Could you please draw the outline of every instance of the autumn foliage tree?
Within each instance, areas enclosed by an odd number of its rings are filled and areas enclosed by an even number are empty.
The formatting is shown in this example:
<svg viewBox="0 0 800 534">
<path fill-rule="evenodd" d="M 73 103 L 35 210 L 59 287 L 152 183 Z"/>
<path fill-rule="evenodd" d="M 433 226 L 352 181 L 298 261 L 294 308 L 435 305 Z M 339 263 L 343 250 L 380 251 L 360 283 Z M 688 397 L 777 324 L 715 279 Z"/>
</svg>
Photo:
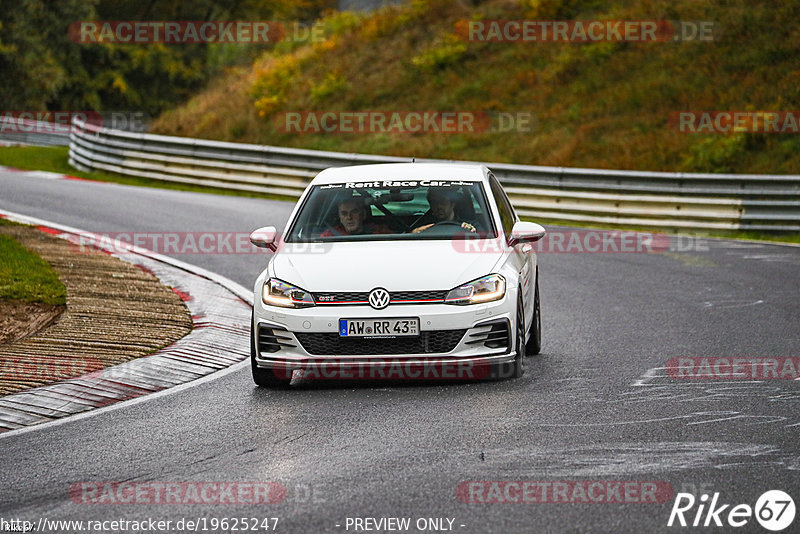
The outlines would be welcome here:
<svg viewBox="0 0 800 534">
<path fill-rule="evenodd" d="M 0 102 L 2 110 L 138 110 L 154 116 L 184 100 L 197 90 L 216 72 L 228 63 L 250 61 L 268 45 L 189 43 L 172 44 L 78 43 L 71 40 L 68 34 L 69 24 L 80 21 L 253 20 L 289 20 L 312 21 L 324 10 L 333 6 L 334 2 L 325 0 L 169 0 L 0 0 Z"/>
</svg>

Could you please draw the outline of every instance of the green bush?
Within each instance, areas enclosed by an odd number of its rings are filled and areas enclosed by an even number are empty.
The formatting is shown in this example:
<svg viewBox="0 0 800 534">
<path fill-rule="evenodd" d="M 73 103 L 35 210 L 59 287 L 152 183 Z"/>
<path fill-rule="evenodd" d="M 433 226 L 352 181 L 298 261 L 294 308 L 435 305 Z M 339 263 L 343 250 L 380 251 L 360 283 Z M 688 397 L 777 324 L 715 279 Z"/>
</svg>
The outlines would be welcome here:
<svg viewBox="0 0 800 534">
<path fill-rule="evenodd" d="M 719 134 L 714 134 L 700 139 L 690 147 L 690 155 L 686 158 L 685 165 L 696 172 L 727 173 L 735 172 L 734 163 L 746 148 L 747 135 L 743 133 L 734 133 L 729 135 Z"/>
<path fill-rule="evenodd" d="M 312 87 L 310 91 L 310 98 L 316 103 L 320 103 L 329 97 L 346 90 L 348 86 L 347 80 L 339 73 L 332 72 L 327 74 L 323 80 L 318 84 Z"/>
<path fill-rule="evenodd" d="M 427 49 L 422 53 L 416 56 L 411 59 L 412 64 L 423 71 L 431 71 L 443 68 L 460 60 L 467 50 L 467 44 L 459 36 L 452 34 L 447 34 L 438 39 Z"/>
</svg>

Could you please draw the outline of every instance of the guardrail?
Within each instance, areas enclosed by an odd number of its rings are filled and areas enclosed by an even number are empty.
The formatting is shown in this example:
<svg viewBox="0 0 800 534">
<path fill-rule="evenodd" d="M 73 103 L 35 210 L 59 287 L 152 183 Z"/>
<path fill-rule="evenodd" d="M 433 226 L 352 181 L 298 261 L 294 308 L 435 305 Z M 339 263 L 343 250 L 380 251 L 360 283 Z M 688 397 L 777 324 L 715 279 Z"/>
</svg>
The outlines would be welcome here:
<svg viewBox="0 0 800 534">
<path fill-rule="evenodd" d="M 5 143 L 44 146 L 65 146 L 70 144 L 70 126 L 65 124 L 56 123 L 16 118 L 0 122 L 0 141 Z"/>
<path fill-rule="evenodd" d="M 496 164 L 487 164 L 501 181 L 520 214 L 536 218 L 583 223 L 682 229 L 755 230 L 780 232 L 800 231 L 800 175 L 780 175 L 691 174 Z M 73 123 L 70 146 L 70 164 L 83 171 L 98 170 L 144 178 L 298 197 L 315 174 L 324 168 L 375 163 L 410 162 L 410 158 L 332 152 L 224 142 L 129 132 L 98 127 L 75 119 Z M 417 159 L 426 162 L 443 162 L 447 160 Z"/>
</svg>

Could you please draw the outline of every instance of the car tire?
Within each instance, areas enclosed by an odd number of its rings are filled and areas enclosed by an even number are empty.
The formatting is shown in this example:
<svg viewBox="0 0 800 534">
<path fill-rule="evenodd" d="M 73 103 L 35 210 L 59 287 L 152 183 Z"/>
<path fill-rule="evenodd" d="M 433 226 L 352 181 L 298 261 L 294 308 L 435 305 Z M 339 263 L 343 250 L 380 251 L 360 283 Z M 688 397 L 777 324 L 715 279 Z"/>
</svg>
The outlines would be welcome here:
<svg viewBox="0 0 800 534">
<path fill-rule="evenodd" d="M 276 389 L 286 388 L 290 385 L 291 377 L 287 378 L 278 376 L 272 369 L 259 368 L 256 363 L 255 327 L 254 324 L 254 310 L 251 315 L 250 328 L 250 337 L 251 367 L 253 380 L 257 386 Z"/>
<path fill-rule="evenodd" d="M 524 310 L 521 295 L 517 304 L 517 313 L 514 332 L 514 345 L 516 349 L 515 359 L 511 362 L 493 365 L 491 377 L 495 379 L 521 378 L 524 374 L 524 363 L 526 351 L 525 336 Z"/>
<path fill-rule="evenodd" d="M 538 268 L 537 268 L 533 311 L 534 315 L 530 332 L 530 336 L 526 344 L 526 355 L 538 355 L 541 351 L 542 330 L 541 323 L 541 316 L 539 290 L 538 279 Z"/>
</svg>

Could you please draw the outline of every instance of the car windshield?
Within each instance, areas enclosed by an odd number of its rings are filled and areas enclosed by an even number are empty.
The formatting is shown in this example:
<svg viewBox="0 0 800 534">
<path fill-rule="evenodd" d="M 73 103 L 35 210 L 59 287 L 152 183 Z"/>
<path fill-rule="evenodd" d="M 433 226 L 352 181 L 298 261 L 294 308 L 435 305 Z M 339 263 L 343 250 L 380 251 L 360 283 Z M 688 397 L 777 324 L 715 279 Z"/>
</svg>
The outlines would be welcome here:
<svg viewBox="0 0 800 534">
<path fill-rule="evenodd" d="M 301 207 L 286 237 L 287 242 L 347 241 L 414 239 L 443 239 L 479 237 L 496 237 L 483 188 L 480 181 L 426 180 L 376 180 L 367 182 L 346 182 L 314 186 Z"/>
</svg>

